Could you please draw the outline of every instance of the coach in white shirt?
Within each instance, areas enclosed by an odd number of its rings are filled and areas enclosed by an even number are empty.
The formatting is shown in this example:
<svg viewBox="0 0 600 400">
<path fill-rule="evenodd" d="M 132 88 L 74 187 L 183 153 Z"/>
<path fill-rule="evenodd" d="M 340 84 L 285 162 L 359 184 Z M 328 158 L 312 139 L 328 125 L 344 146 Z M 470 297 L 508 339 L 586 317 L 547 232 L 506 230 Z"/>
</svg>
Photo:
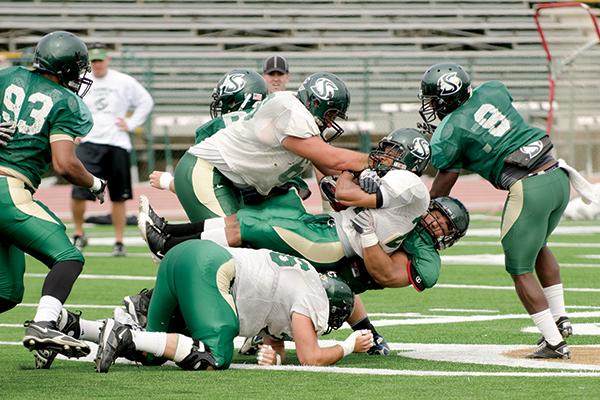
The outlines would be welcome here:
<svg viewBox="0 0 600 400">
<path fill-rule="evenodd" d="M 154 102 L 147 90 L 133 77 L 109 68 L 110 59 L 104 46 L 96 44 L 90 46 L 89 57 L 91 62 L 93 85 L 83 100 L 93 114 L 94 125 L 89 134 L 83 138 L 76 151 L 77 155 L 87 169 L 96 176 L 107 180 L 112 207 L 112 221 L 115 231 L 115 242 L 113 256 L 124 256 L 123 236 L 126 219 L 125 201 L 132 198 L 132 192 L 130 166 L 130 152 L 132 148 L 129 132 L 143 124 L 153 108 Z M 83 230 L 86 200 L 95 200 L 85 188 L 73 187 L 72 196 L 72 210 L 75 229 L 73 240 L 75 245 L 81 249 L 88 243 Z M 129 118 L 125 117 L 129 110 L 133 111 Z"/>
</svg>

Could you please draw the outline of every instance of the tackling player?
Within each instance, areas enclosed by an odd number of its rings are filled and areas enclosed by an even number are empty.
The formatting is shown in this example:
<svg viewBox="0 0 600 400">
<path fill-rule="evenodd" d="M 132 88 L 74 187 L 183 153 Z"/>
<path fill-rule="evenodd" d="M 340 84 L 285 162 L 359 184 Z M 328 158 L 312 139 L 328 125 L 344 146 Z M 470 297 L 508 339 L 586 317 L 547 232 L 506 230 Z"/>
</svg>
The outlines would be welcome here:
<svg viewBox="0 0 600 400">
<path fill-rule="evenodd" d="M 107 372 L 116 358 L 141 351 L 155 356 L 173 360 L 184 370 L 228 369 L 233 356 L 233 339 L 239 335 L 250 337 L 259 334 L 267 339 L 268 347 L 263 348 L 258 362 L 262 365 L 281 364 L 285 359 L 284 340 L 294 340 L 299 362 L 304 365 L 328 365 L 333 364 L 352 352 L 364 352 L 374 344 L 370 331 L 353 332 L 340 346 L 320 347 L 317 337 L 340 327 L 352 311 L 353 295 L 349 287 L 338 278 L 318 274 L 308 261 L 268 250 L 224 248 L 210 241 L 192 240 L 177 246 L 162 259 L 148 313 L 147 331 L 138 331 L 111 319 L 107 320 L 100 334 L 96 365 L 97 372 Z M 174 312 L 181 312 L 190 336 L 168 332 Z"/>
<path fill-rule="evenodd" d="M 62 307 L 83 267 L 84 259 L 80 251 L 75 248 L 65 233 L 65 226 L 53 212 L 32 196 L 51 163 L 56 173 L 71 183 L 88 188 L 103 203 L 106 182 L 90 174 L 76 157 L 74 151 L 74 139 L 86 135 L 92 127 L 91 114 L 81 99 L 87 91 L 91 82 L 85 75 L 90 71 L 87 47 L 77 36 L 65 31 L 55 31 L 43 37 L 36 46 L 32 71 L 19 67 L 7 68 L 0 71 L 0 86 L 3 102 L 1 107 L 4 133 L 11 132 L 12 136 L 0 150 L 0 202 L 2 209 L 0 216 L 0 313 L 9 310 L 22 301 L 25 252 L 42 262 L 50 269 L 44 281 L 41 298 L 34 319 L 28 323 L 22 345 L 31 350 L 36 350 L 36 367 L 40 367 L 37 356 L 47 351 L 56 351 L 70 357 L 80 357 L 88 354 L 90 350 L 87 344 L 64 334 L 57 329 L 56 322 Z"/>
<path fill-rule="evenodd" d="M 502 216 L 501 237 L 506 269 L 513 279 L 516 291 L 523 305 L 543 335 L 536 350 L 527 356 L 531 358 L 571 358 L 565 339 L 572 334 L 571 324 L 566 314 L 563 290 L 558 263 L 547 245 L 547 239 L 557 225 L 568 202 L 570 193 L 569 177 L 577 189 L 586 182 L 575 170 L 552 156 L 550 150 L 553 146 L 546 132 L 528 125 L 512 104 L 512 98 L 506 87 L 499 81 L 485 82 L 472 91 L 470 77 L 459 64 L 443 63 L 430 66 L 422 77 L 420 97 L 422 104 L 420 113 L 427 127 L 438 118 L 441 122 L 433 134 L 431 141 L 433 166 L 439 170 L 430 192 L 432 197 L 448 195 L 463 168 L 479 174 L 499 189 L 509 190 Z M 533 274 L 534 269 L 538 279 Z"/>
</svg>

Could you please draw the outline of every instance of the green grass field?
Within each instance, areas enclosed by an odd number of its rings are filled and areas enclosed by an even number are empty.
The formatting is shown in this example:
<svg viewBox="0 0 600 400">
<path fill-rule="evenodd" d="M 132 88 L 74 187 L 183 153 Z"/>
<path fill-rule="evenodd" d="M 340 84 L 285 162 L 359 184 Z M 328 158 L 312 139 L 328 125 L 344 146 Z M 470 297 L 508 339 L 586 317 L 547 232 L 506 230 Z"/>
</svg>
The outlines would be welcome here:
<svg viewBox="0 0 600 400">
<path fill-rule="evenodd" d="M 499 224 L 495 216 L 474 216 L 469 234 L 461 243 L 445 252 L 442 274 L 437 286 L 420 294 L 409 288 L 367 292 L 363 297 L 373 320 L 393 348 L 391 355 L 384 357 L 353 354 L 330 368 L 288 367 L 258 368 L 253 357 L 236 356 L 231 370 L 216 372 L 188 372 L 169 365 L 158 367 L 144 367 L 128 364 L 115 364 L 108 374 L 95 373 L 92 362 L 57 359 L 50 370 L 35 370 L 32 356 L 20 343 L 24 330 L 22 323 L 34 315 L 46 268 L 34 259 L 28 257 L 25 298 L 22 305 L 0 316 L 0 398 L 5 399 L 155 398 L 246 399 L 296 398 L 359 399 L 405 398 L 418 399 L 517 399 L 600 398 L 600 222 L 562 222 L 560 229 L 551 239 L 551 247 L 561 263 L 567 308 L 576 334 L 568 340 L 574 356 L 572 360 L 556 362 L 534 361 L 502 355 L 511 350 L 533 349 L 538 336 L 512 288 L 512 281 L 503 269 L 497 231 Z M 156 268 L 143 246 L 128 245 L 129 256 L 125 258 L 110 257 L 111 245 L 86 247 L 87 257 L 86 266 L 68 301 L 69 308 L 82 310 L 86 319 L 100 319 L 112 315 L 111 307 L 118 306 L 124 296 L 152 286 Z M 111 227 L 89 227 L 88 234 L 91 238 L 112 237 Z M 342 329 L 323 339 L 342 340 L 350 333 L 349 329 Z M 137 238 L 137 231 L 129 226 L 126 236 Z"/>
</svg>

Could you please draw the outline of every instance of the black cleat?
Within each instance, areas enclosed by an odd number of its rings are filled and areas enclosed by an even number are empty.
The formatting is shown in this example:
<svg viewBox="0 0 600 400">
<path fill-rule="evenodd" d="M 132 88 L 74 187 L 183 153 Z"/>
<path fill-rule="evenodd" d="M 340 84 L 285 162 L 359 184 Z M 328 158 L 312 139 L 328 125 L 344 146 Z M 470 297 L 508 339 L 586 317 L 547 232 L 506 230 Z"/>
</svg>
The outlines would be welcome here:
<svg viewBox="0 0 600 400">
<path fill-rule="evenodd" d="M 117 322 L 113 319 L 106 319 L 100 333 L 97 354 L 95 360 L 95 367 L 97 372 L 102 372 L 106 373 L 118 357 L 136 352 L 130 328 L 126 325 Z"/>
<path fill-rule="evenodd" d="M 146 195 L 141 195 L 139 201 L 139 213 L 143 213 L 147 215 L 150 220 L 152 224 L 162 231 L 167 223 L 166 218 L 161 217 L 154 211 L 149 202 L 149 200 Z"/>
<path fill-rule="evenodd" d="M 258 335 L 251 337 L 247 337 L 242 345 L 239 350 L 239 354 L 244 355 L 252 356 L 257 354 L 260 345 L 264 343 L 263 337 Z"/>
<path fill-rule="evenodd" d="M 559 332 L 563 338 L 563 339 L 567 339 L 568 337 L 572 336 L 573 332 L 573 328 L 571 323 L 568 317 L 564 316 L 562 316 L 555 322 L 559 331 Z M 546 339 L 542 336 L 537 342 L 538 346 L 542 344 L 542 342 Z"/>
<path fill-rule="evenodd" d="M 153 289 L 148 289 L 144 288 L 138 294 L 124 297 L 123 302 L 125 309 L 135 322 L 138 325 L 142 328 L 145 328 L 147 323 L 147 317 L 150 300 L 152 295 Z"/>
<path fill-rule="evenodd" d="M 540 359 L 570 359 L 570 352 L 567 345 L 565 341 L 561 341 L 561 342 L 554 346 L 550 345 L 545 339 L 538 347 L 535 351 L 531 353 L 526 356 L 527 358 Z"/>
<path fill-rule="evenodd" d="M 378 334 L 373 333 L 373 338 L 374 344 L 367 352 L 367 354 L 372 355 L 376 355 L 387 356 L 390 352 L 390 348 L 384 337 Z"/>
<path fill-rule="evenodd" d="M 57 320 L 57 326 L 60 332 L 77 339 L 79 338 L 81 333 L 79 321 L 80 321 L 81 311 L 73 312 L 63 308 Z M 49 369 L 57 354 L 56 351 L 45 349 L 38 350 L 34 350 L 35 365 L 36 369 Z"/>
<path fill-rule="evenodd" d="M 23 340 L 23 345 L 31 351 L 36 350 L 49 350 L 54 351 L 68 357 L 73 357 L 78 358 L 83 356 L 87 356 L 90 352 L 89 346 L 84 342 L 67 335 L 58 329 L 55 321 L 41 321 L 35 322 L 31 321 L 25 324 L 27 328 Z"/>
<path fill-rule="evenodd" d="M 73 238 L 73 244 L 78 250 L 82 251 L 84 247 L 88 246 L 88 240 L 86 236 L 84 235 L 74 235 Z"/>
<path fill-rule="evenodd" d="M 143 238 L 146 242 L 152 254 L 153 260 L 158 264 L 164 256 L 164 250 L 166 241 L 168 240 L 170 236 L 162 231 L 152 224 L 147 214 L 140 212 L 138 215 L 138 228 Z"/>
</svg>

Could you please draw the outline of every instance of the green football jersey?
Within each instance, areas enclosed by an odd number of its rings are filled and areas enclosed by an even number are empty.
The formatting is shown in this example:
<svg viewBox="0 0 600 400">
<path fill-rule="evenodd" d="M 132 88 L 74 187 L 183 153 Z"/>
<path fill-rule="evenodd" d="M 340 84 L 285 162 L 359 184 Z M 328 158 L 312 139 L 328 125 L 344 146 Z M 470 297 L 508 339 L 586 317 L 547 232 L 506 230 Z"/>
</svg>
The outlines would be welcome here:
<svg viewBox="0 0 600 400">
<path fill-rule="evenodd" d="M 218 131 L 228 126 L 237 121 L 242 119 L 246 114 L 253 110 L 248 108 L 248 110 L 236 111 L 224 114 L 220 117 L 215 118 L 209 121 L 202 125 L 196 130 L 195 135 L 195 144 L 199 143 L 205 139 L 213 135 Z"/>
<path fill-rule="evenodd" d="M 67 135 L 73 137 L 85 136 L 90 130 L 93 124 L 92 116 L 87 107 L 76 94 L 64 87 L 38 74 L 21 67 L 13 67 L 0 70 L 0 90 L 2 94 L 1 116 L 3 121 L 16 121 L 16 131 L 14 136 L 4 148 L 0 148 L 0 168 L 5 167 L 17 171 L 26 177 L 33 189 L 37 188 L 52 159 L 50 143 L 52 135 Z"/>
<path fill-rule="evenodd" d="M 429 288 L 433 287 L 436 283 L 440 273 L 441 267 L 441 260 L 438 252 L 434 247 L 433 240 L 429 234 L 422 232 L 424 228 L 418 226 L 411 231 L 402 243 L 401 248 L 407 255 L 413 268 L 417 271 L 424 287 Z M 362 259 L 357 256 L 350 259 L 346 259 L 339 262 L 339 266 L 335 270 L 336 274 L 347 283 L 354 293 L 359 294 L 367 290 L 375 290 L 384 288 L 369 275 Z"/>
<path fill-rule="evenodd" d="M 470 98 L 457 109 L 444 118 L 433 134 L 431 141 L 432 165 L 439 170 L 459 170 L 463 168 L 476 173 L 492 183 L 495 187 L 500 187 L 500 177 L 503 170 L 505 157 L 514 151 L 523 146 L 540 139 L 547 134 L 542 130 L 528 125 L 512 104 L 512 98 L 504 84 L 498 81 L 489 81 L 477 87 Z"/>
</svg>

